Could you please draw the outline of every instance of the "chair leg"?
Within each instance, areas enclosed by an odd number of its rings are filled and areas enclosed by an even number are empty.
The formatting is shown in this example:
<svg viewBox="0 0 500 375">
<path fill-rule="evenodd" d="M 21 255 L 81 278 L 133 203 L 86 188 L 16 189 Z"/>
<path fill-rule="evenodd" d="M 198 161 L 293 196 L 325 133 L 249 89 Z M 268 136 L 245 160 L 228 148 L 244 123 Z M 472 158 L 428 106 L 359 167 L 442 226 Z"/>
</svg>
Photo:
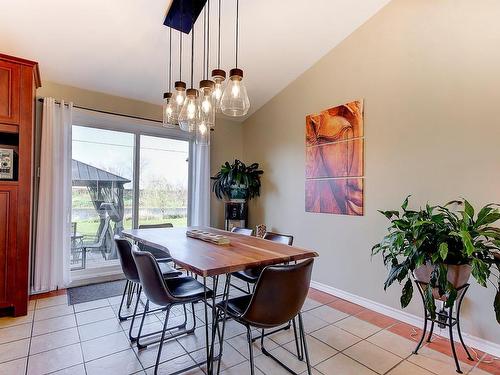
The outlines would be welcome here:
<svg viewBox="0 0 500 375">
<path fill-rule="evenodd" d="M 132 332 L 139 303 L 140 303 L 140 299 L 142 290 L 142 288 L 143 287 L 139 286 L 137 292 L 137 298 L 134 310 L 132 317 L 131 324 L 129 328 L 129 338 L 131 342 L 135 342 L 138 338 L 140 336 L 134 337 L 132 336 Z"/>
<path fill-rule="evenodd" d="M 137 345 L 138 349 L 143 349 L 147 347 L 147 345 L 144 345 L 140 343 L 140 340 L 143 327 L 146 315 L 147 315 L 147 311 L 149 310 L 149 300 L 148 300 L 145 305 L 141 321 L 137 337 Z"/>
<path fill-rule="evenodd" d="M 306 363 L 307 367 L 308 375 L 312 374 L 311 370 L 311 366 L 309 356 L 307 345 L 306 336 L 304 329 L 304 327 L 301 313 L 299 313 L 298 316 L 299 320 L 299 324 L 300 336 L 302 337 L 302 341 L 305 359 L 306 359 Z"/>
<path fill-rule="evenodd" d="M 128 318 L 123 316 L 122 315 L 122 309 L 125 298 L 126 293 L 127 294 L 130 282 L 131 281 L 127 280 L 125 286 L 122 296 L 122 297 L 118 313 L 119 320 L 122 321 L 124 321 Z"/>
<path fill-rule="evenodd" d="M 169 315 L 170 311 L 170 307 L 167 307 L 164 325 L 159 345 L 155 366 L 154 374 L 157 375 L 158 369 L 159 364 L 161 356 L 163 345 L 167 328 Z"/>
<path fill-rule="evenodd" d="M 303 352 L 302 337 L 299 338 L 297 334 L 297 330 L 295 318 L 293 320 L 292 318 L 293 329 L 295 340 L 296 347 L 297 353 L 297 358 L 301 361 L 303 361 Z M 300 343 L 299 345 L 299 341 L 300 339 Z M 301 333 L 300 336 L 302 336 Z"/>
<path fill-rule="evenodd" d="M 253 345 L 253 343 L 251 335 L 251 330 L 250 326 L 247 326 L 247 339 L 249 347 L 249 357 L 250 363 L 251 375 L 255 375 L 254 364 Z M 220 365 L 220 360 L 219 363 Z"/>
</svg>

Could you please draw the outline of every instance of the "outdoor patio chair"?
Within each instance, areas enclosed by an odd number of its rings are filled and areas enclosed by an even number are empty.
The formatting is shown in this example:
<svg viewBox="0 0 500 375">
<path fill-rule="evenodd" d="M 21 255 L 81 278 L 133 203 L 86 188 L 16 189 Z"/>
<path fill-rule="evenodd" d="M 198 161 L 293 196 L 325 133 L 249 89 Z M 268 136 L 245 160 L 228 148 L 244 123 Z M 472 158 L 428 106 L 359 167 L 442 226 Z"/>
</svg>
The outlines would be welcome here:
<svg viewBox="0 0 500 375">
<path fill-rule="evenodd" d="M 100 250 L 104 258 L 106 259 L 105 244 L 106 246 L 106 236 L 109 230 L 110 226 L 110 218 L 111 217 L 107 216 L 102 227 L 101 231 L 97 235 L 94 242 L 84 242 L 82 246 L 82 256 L 83 258 L 82 265 L 85 270 L 86 267 L 86 263 L 87 251 L 96 249 Z"/>
</svg>

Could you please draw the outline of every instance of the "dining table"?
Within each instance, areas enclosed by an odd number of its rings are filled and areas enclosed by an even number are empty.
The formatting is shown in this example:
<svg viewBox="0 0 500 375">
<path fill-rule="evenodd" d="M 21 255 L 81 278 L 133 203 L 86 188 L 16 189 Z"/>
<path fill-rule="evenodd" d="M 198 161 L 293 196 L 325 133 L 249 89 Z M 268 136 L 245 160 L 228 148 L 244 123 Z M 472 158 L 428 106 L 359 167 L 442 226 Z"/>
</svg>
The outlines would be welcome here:
<svg viewBox="0 0 500 375">
<path fill-rule="evenodd" d="M 259 267 L 300 261 L 319 256 L 315 251 L 295 246 L 291 246 L 257 237 L 240 234 L 209 227 L 194 226 L 188 227 L 137 229 L 123 230 L 123 236 L 137 243 L 143 244 L 164 251 L 169 254 L 176 265 L 202 278 L 205 293 L 204 306 L 205 322 L 209 321 L 209 308 L 212 315 L 212 322 L 215 322 L 217 297 L 224 303 L 228 301 L 231 282 L 231 273 Z M 213 373 L 213 359 L 220 359 L 222 353 L 214 357 L 213 349 L 215 340 L 215 326 L 210 336 L 208 324 L 205 324 L 206 354 L 206 361 L 208 375 Z M 215 235 L 224 236 L 228 243 L 224 244 L 217 244 L 188 236 L 187 232 L 192 230 L 205 232 Z M 217 295 L 219 277 L 226 275 L 224 289 L 222 295 Z M 209 299 L 207 282 L 210 278 L 214 292 Z M 187 367 L 186 371 L 206 362 Z"/>
</svg>

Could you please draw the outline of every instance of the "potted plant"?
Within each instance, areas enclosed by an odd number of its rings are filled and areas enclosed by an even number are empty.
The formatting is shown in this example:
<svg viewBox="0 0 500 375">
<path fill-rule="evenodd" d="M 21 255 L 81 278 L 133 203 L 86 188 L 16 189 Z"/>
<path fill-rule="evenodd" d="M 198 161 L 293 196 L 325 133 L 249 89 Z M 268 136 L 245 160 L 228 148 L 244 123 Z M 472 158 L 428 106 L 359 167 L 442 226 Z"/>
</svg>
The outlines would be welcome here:
<svg viewBox="0 0 500 375">
<path fill-rule="evenodd" d="M 481 286 L 486 287 L 489 281 L 497 290 L 494 302 L 495 317 L 500 324 L 500 275 L 490 272 L 495 266 L 500 272 L 500 228 L 491 226 L 500 219 L 500 214 L 497 203 L 486 205 L 476 214 L 471 204 L 465 199 L 450 202 L 443 206 L 428 206 L 417 211 L 408 209 L 408 196 L 399 210 L 379 211 L 390 220 L 389 232 L 382 240 L 372 248 L 372 255 L 380 253 L 383 257 L 383 263 L 391 269 L 384 283 L 384 291 L 397 280 L 400 284 L 405 281 L 400 302 L 403 308 L 409 304 L 413 295 L 412 277 L 429 285 L 425 290 L 424 297 L 426 307 L 434 320 L 436 313 L 435 299 L 443 299 L 446 307 L 452 306 L 457 296 L 457 288 L 467 283 L 471 274 Z M 457 211 L 450 209 L 454 204 L 464 209 Z"/>
<path fill-rule="evenodd" d="M 236 159 L 232 164 L 226 162 L 222 165 L 220 170 L 216 175 L 210 178 L 213 180 L 212 189 L 218 199 L 237 200 L 245 200 L 253 198 L 260 195 L 260 190 L 261 184 L 260 177 L 263 173 L 263 171 L 259 169 L 259 163 L 254 163 L 248 166 L 239 160 Z"/>
</svg>

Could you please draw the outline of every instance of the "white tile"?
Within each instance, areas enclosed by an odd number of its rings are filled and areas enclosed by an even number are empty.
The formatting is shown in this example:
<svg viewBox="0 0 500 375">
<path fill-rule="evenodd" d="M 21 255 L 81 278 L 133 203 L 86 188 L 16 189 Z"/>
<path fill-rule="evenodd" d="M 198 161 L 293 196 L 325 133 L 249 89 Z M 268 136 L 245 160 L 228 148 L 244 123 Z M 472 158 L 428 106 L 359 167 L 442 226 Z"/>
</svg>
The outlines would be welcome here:
<svg viewBox="0 0 500 375">
<path fill-rule="evenodd" d="M 68 299 L 67 295 L 58 295 L 60 296 L 56 296 L 40 299 L 38 299 L 36 303 L 36 309 L 40 309 L 58 305 L 68 305 Z"/>
<path fill-rule="evenodd" d="M 0 363 L 5 362 L 24 357 L 28 355 L 29 346 L 30 342 L 29 338 L 19 340 L 0 345 Z"/>
<path fill-rule="evenodd" d="M 362 338 L 366 338 L 371 335 L 381 330 L 379 327 L 359 319 L 352 316 L 335 323 L 336 326 L 341 328 L 357 336 Z"/>
<path fill-rule="evenodd" d="M 251 374 L 250 369 L 250 363 L 247 361 L 244 362 L 237 365 L 229 368 L 223 371 L 221 371 L 221 374 L 226 375 L 249 375 Z M 255 368 L 255 375 L 264 375 L 264 373 L 257 368 Z"/>
<path fill-rule="evenodd" d="M 86 362 L 87 375 L 122 375 L 133 374 L 139 371 L 142 371 L 142 367 L 135 354 L 132 349 L 128 349 L 90 362 Z"/>
<path fill-rule="evenodd" d="M 224 348 L 220 367 L 221 371 L 246 361 L 246 358 L 230 345 L 226 344 Z M 200 350 L 190 353 L 190 356 L 198 363 L 206 362 L 206 349 L 200 349 Z M 217 345 L 216 353 L 218 353 L 218 347 Z M 205 364 L 202 368 L 206 368 Z"/>
<path fill-rule="evenodd" d="M 306 333 L 310 333 L 328 325 L 328 323 L 321 319 L 316 316 L 312 315 L 310 312 L 306 312 L 302 314 L 302 316 L 304 325 L 304 329 Z M 297 322 L 298 324 L 298 319 Z"/>
<path fill-rule="evenodd" d="M 86 341 L 113 333 L 119 332 L 123 329 L 119 322 L 115 317 L 110 319 L 104 320 L 79 326 L 78 325 L 78 330 L 80 334 L 81 341 Z"/>
<path fill-rule="evenodd" d="M 340 353 L 316 366 L 316 369 L 325 375 L 335 374 L 350 375 L 375 375 L 376 373 L 360 364 L 352 359 Z"/>
<path fill-rule="evenodd" d="M 82 312 L 76 314 L 77 324 L 80 325 L 96 322 L 97 321 L 109 319 L 115 317 L 115 314 L 110 306 L 105 307 Z"/>
<path fill-rule="evenodd" d="M 343 350 L 350 346 L 362 340 L 358 337 L 333 325 L 330 325 L 314 332 L 311 335 L 338 350 Z"/>
<path fill-rule="evenodd" d="M 31 323 L 22 324 L 14 326 L 0 329 L 0 344 L 22 339 L 26 338 L 30 336 L 32 327 Z"/>
<path fill-rule="evenodd" d="M 282 367 L 275 361 L 269 357 L 265 355 L 260 355 L 255 358 L 255 366 L 261 371 L 265 374 L 282 375 L 291 374 Z M 299 361 L 285 349 L 278 347 L 270 352 L 280 360 L 285 363 L 293 370 L 300 373 L 307 369 L 305 363 Z"/>
<path fill-rule="evenodd" d="M 158 370 L 158 375 L 169 375 L 173 373 L 177 372 L 187 367 L 194 365 L 195 363 L 188 354 L 183 356 L 179 357 L 163 363 L 159 365 Z M 186 374 L 194 375 L 195 374 L 204 374 L 204 372 L 198 369 L 194 369 L 189 372 L 183 372 L 183 375 Z M 149 367 L 151 368 L 146 369 L 146 373 L 149 375 L 154 375 L 154 367 Z"/>
<path fill-rule="evenodd" d="M 228 343 L 232 346 L 246 358 L 249 358 L 249 348 L 247 340 L 247 334 L 242 334 L 232 338 L 228 340 L 223 340 Z M 267 350 L 272 350 L 279 346 L 275 341 L 265 337 L 264 344 Z M 252 345 L 253 345 L 253 351 L 255 356 L 261 355 L 260 346 L 260 339 L 255 341 Z M 255 336 L 259 335 L 261 331 L 253 333 Z"/>
<path fill-rule="evenodd" d="M 75 304 L 74 306 L 74 310 L 76 313 L 89 310 L 108 306 L 110 305 L 108 299 L 99 299 L 101 300 L 97 300 L 83 303 Z"/>
<path fill-rule="evenodd" d="M 367 341 L 362 341 L 347 349 L 342 353 L 354 359 L 375 371 L 382 374 L 385 373 L 402 361 L 401 358 Z"/>
<path fill-rule="evenodd" d="M 279 345 L 283 345 L 295 339 L 294 332 L 291 326 L 290 328 L 285 330 L 281 330 L 273 334 L 266 337 L 266 339 L 270 339 L 279 344 Z M 259 333 L 260 335 L 260 330 Z"/>
<path fill-rule="evenodd" d="M 52 373 L 49 375 L 86 375 L 85 368 L 85 367 L 82 363 L 78 365 L 69 367 Z"/>
<path fill-rule="evenodd" d="M 41 309 L 37 309 L 35 312 L 34 320 L 37 321 L 58 317 L 66 315 L 71 315 L 74 313 L 73 306 L 61 305 L 53 306 Z"/>
<path fill-rule="evenodd" d="M 331 357 L 337 353 L 337 351 L 328 345 L 318 340 L 311 336 L 307 335 L 306 339 L 310 361 L 311 365 L 313 366 Z M 295 340 L 283 346 L 286 349 L 295 356 L 297 355 L 297 350 Z"/>
<path fill-rule="evenodd" d="M 302 311 L 304 312 L 318 307 L 322 305 L 321 303 L 310 298 L 306 298 L 306 299 L 303 306 L 301 310 Z"/>
<path fill-rule="evenodd" d="M 113 353 L 130 348 L 130 343 L 126 335 L 122 332 L 116 333 L 101 337 L 92 340 L 86 341 L 81 343 L 82 347 L 83 355 L 86 362 L 102 357 L 106 356 Z"/>
<path fill-rule="evenodd" d="M 416 346 L 416 342 L 404 338 L 387 330 L 384 330 L 379 332 L 374 335 L 367 338 L 367 342 L 368 341 L 397 355 L 403 358 L 405 358 L 412 354 L 412 352 Z"/>
<path fill-rule="evenodd" d="M 183 347 L 187 352 L 191 352 L 206 347 L 205 327 L 198 327 L 193 334 L 188 335 L 179 337 L 177 340 Z M 211 330 L 209 330 L 209 338 L 211 341 Z"/>
<path fill-rule="evenodd" d="M 27 357 L 19 359 L 3 363 L 0 363 L 0 374 L 5 375 L 24 375 L 26 370 Z"/>
<path fill-rule="evenodd" d="M 74 315 L 68 315 L 60 317 L 39 321 L 34 322 L 33 327 L 33 336 L 41 335 L 44 334 L 64 329 L 71 328 L 76 326 L 76 321 Z"/>
<path fill-rule="evenodd" d="M 330 307 L 326 305 L 322 306 L 309 311 L 309 313 L 331 324 L 348 317 L 349 315 L 336 309 Z"/>
<path fill-rule="evenodd" d="M 155 344 L 150 344 L 147 348 L 139 350 L 135 345 L 133 349 L 136 353 L 139 360 L 145 368 L 151 367 L 155 364 L 157 356 L 158 351 L 159 343 Z M 170 340 L 164 342 L 160 360 L 160 363 L 173 359 L 177 357 L 182 356 L 187 354 L 181 345 L 175 340 Z"/>
<path fill-rule="evenodd" d="M 63 369 L 82 363 L 83 359 L 80 347 L 80 344 L 75 344 L 33 355 L 29 357 L 27 375 L 40 375 L 45 374 Z"/>
<path fill-rule="evenodd" d="M 387 374 L 389 375 L 432 375 L 432 373 L 407 361 L 404 361 L 401 363 L 396 367 Z M 469 373 L 474 375 L 474 372 Z M 475 374 L 478 375 L 480 374 Z"/>
<path fill-rule="evenodd" d="M 433 350 L 426 347 L 424 347 L 419 350 L 418 355 L 411 355 L 408 359 L 408 361 L 413 363 L 430 371 L 440 375 L 452 375 L 456 374 L 455 366 L 453 357 L 448 356 L 439 352 Z M 461 370 L 465 373 L 471 370 L 472 367 L 466 363 L 460 362 Z"/>
<path fill-rule="evenodd" d="M 29 310 L 27 316 L 15 317 L 4 317 L 0 318 L 0 328 L 3 328 L 10 327 L 22 324 L 31 323 L 33 320 L 34 312 Z"/>
<path fill-rule="evenodd" d="M 36 300 L 30 300 L 28 304 L 28 311 L 33 311 L 35 308 L 36 304 Z"/>
<path fill-rule="evenodd" d="M 77 327 L 67 329 L 53 332 L 43 335 L 36 336 L 32 338 L 31 342 L 30 351 L 30 355 L 36 354 L 45 351 L 54 349 L 79 342 L 79 337 Z"/>
</svg>

